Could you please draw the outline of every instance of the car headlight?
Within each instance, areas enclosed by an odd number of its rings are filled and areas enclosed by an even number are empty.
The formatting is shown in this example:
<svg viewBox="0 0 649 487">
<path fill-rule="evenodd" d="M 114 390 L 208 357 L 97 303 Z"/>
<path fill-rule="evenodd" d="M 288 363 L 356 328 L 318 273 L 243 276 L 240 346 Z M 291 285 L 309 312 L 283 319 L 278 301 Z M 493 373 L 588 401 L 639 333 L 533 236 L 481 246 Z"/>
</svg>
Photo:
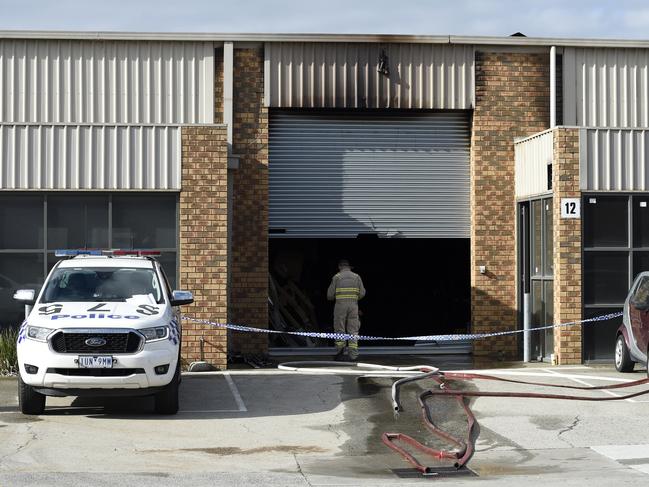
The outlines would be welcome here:
<svg viewBox="0 0 649 487">
<path fill-rule="evenodd" d="M 43 327 L 31 326 L 27 326 L 27 337 L 33 340 L 45 342 L 49 334 L 54 330 L 47 328 Z"/>
<path fill-rule="evenodd" d="M 161 326 L 160 327 L 156 327 L 141 329 L 139 331 L 145 338 L 147 342 L 155 341 L 164 339 L 169 337 L 169 326 Z"/>
</svg>

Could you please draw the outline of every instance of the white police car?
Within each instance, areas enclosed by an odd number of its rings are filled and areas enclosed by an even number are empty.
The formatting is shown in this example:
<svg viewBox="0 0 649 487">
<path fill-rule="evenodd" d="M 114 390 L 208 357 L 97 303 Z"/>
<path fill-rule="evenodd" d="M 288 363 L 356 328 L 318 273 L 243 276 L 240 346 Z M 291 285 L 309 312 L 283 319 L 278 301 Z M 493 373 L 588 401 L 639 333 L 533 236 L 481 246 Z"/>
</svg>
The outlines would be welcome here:
<svg viewBox="0 0 649 487">
<path fill-rule="evenodd" d="M 56 264 L 48 276 L 37 298 L 34 290 L 18 290 L 14 298 L 34 307 L 20 328 L 17 347 L 19 367 L 19 405 L 24 414 L 40 414 L 44 411 L 46 396 L 102 396 L 155 395 L 155 411 L 161 414 L 175 414 L 178 409 L 181 337 L 179 306 L 193 302 L 192 293 L 184 291 L 172 291 L 160 265 L 151 255 L 155 252 L 133 251 L 57 251 L 57 256 L 68 256 Z"/>
</svg>

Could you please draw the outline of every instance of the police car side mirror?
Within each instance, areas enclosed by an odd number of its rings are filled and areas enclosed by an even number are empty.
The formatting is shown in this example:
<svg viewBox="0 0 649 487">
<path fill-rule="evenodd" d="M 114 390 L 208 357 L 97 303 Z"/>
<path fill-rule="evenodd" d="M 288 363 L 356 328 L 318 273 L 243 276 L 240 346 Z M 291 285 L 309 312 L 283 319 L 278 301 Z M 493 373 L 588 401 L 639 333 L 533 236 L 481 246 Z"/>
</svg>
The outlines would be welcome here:
<svg viewBox="0 0 649 487">
<path fill-rule="evenodd" d="M 174 290 L 170 301 L 171 306 L 178 306 L 185 305 L 193 303 L 194 299 L 192 293 L 188 291 Z"/>
<path fill-rule="evenodd" d="M 21 289 L 16 291 L 13 297 L 16 301 L 22 302 L 23 304 L 32 305 L 35 303 L 36 294 L 35 290 L 31 289 Z"/>
</svg>

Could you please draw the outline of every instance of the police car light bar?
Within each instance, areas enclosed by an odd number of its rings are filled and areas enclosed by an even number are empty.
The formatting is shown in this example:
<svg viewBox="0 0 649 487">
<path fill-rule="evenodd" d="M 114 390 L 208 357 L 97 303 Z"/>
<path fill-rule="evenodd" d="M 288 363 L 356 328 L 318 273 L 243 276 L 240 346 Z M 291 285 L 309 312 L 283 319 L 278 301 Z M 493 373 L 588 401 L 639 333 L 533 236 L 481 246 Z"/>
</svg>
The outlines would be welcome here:
<svg viewBox="0 0 649 487">
<path fill-rule="evenodd" d="M 153 250 L 133 249 L 128 250 L 118 249 L 107 250 L 93 249 L 59 249 L 55 250 L 55 257 L 74 257 L 80 255 L 86 255 L 99 256 L 103 255 L 120 256 L 160 256 L 162 252 Z"/>
<path fill-rule="evenodd" d="M 97 249 L 90 249 L 92 250 L 84 249 L 59 249 L 55 250 L 55 257 L 73 257 L 79 255 L 102 255 L 102 251 Z"/>
<path fill-rule="evenodd" d="M 117 249 L 110 251 L 106 252 L 110 255 L 117 256 L 135 255 L 133 256 L 161 256 L 161 251 L 145 250 L 137 249 L 127 250 Z"/>
</svg>

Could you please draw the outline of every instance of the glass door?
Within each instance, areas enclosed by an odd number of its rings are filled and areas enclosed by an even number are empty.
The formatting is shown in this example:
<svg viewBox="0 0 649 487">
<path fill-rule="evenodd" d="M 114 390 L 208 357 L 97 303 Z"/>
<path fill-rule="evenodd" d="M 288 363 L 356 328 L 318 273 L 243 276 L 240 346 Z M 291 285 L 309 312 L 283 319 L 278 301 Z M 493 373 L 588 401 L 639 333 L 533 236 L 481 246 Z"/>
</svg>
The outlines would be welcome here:
<svg viewBox="0 0 649 487">
<path fill-rule="evenodd" d="M 529 318 L 532 328 L 537 328 L 553 324 L 554 319 L 553 300 L 553 225 L 552 198 L 546 198 L 520 204 L 521 232 L 519 236 L 521 248 L 520 258 L 521 288 L 523 293 L 529 293 Z M 531 358 L 539 360 L 550 360 L 554 351 L 554 335 L 552 329 L 531 332 Z"/>
</svg>

